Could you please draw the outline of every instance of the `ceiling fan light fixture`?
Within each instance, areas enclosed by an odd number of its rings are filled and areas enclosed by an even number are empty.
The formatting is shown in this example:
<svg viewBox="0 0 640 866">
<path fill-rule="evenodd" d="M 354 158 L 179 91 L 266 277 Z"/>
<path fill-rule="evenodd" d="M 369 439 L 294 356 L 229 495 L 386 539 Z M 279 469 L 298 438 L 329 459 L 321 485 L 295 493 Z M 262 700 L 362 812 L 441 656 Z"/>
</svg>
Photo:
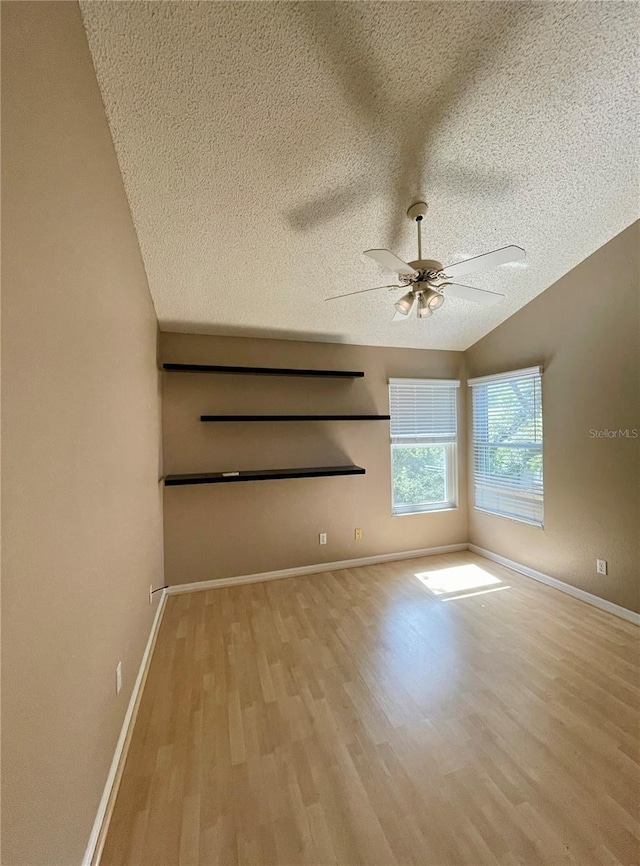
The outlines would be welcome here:
<svg viewBox="0 0 640 866">
<path fill-rule="evenodd" d="M 423 294 L 423 298 L 426 298 L 426 302 L 430 310 L 434 311 L 440 308 L 444 302 L 445 298 L 441 293 L 437 292 L 430 288 L 426 293 Z"/>
<path fill-rule="evenodd" d="M 417 314 L 419 318 L 426 318 L 433 315 L 433 310 L 429 304 L 429 299 L 427 293 L 423 293 L 419 298 L 418 303 L 418 307 Z"/>
<path fill-rule="evenodd" d="M 395 304 L 395 310 L 402 315 L 408 315 L 412 309 L 415 298 L 412 292 L 409 292 L 399 299 Z"/>
</svg>

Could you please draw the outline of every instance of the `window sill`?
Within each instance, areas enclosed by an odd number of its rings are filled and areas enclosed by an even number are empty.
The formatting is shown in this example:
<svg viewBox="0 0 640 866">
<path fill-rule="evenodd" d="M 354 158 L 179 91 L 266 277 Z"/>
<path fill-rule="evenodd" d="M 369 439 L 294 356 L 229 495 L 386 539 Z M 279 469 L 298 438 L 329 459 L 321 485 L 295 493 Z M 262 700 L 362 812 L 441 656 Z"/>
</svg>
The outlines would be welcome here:
<svg viewBox="0 0 640 866">
<path fill-rule="evenodd" d="M 446 512 L 459 511 L 459 505 L 445 505 L 441 507 L 408 512 L 392 512 L 392 517 L 402 517 L 423 515 L 436 514 Z"/>
</svg>

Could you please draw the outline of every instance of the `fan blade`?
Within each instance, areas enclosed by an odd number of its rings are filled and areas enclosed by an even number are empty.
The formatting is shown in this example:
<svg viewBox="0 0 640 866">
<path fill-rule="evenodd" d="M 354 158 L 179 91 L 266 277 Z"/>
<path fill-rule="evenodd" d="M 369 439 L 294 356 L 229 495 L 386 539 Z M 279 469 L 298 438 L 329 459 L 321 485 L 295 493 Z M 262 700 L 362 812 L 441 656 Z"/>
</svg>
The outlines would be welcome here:
<svg viewBox="0 0 640 866">
<path fill-rule="evenodd" d="M 485 305 L 491 305 L 499 301 L 505 297 L 503 294 L 491 292 L 459 284 L 452 283 L 448 283 L 441 287 L 445 298 L 451 296 L 471 301 Z"/>
<path fill-rule="evenodd" d="M 501 265 L 520 260 L 526 257 L 525 250 L 515 245 L 511 245 L 467 260 L 444 267 L 442 273 L 449 277 L 455 277 L 492 269 Z"/>
<path fill-rule="evenodd" d="M 363 293 L 385 289 L 392 289 L 405 288 L 400 285 L 389 285 L 387 286 L 381 286 L 349 293 L 347 293 L 337 296 L 333 296 L 325 299 L 325 301 L 340 299 L 346 297 Z"/>
<path fill-rule="evenodd" d="M 383 249 L 372 249 L 364 252 L 364 254 L 375 260 L 385 268 L 404 276 L 416 276 L 418 272 L 390 251 Z"/>
</svg>

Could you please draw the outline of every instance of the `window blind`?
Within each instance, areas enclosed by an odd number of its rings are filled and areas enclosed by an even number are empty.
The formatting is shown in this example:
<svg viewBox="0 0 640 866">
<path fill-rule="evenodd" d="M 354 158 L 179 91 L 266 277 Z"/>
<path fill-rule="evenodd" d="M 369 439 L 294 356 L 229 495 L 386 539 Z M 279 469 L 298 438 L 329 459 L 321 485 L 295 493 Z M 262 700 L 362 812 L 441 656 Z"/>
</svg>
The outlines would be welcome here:
<svg viewBox="0 0 640 866">
<path fill-rule="evenodd" d="M 502 374 L 469 380 L 473 399 L 473 436 L 475 507 L 481 510 L 539 526 L 543 526 L 543 475 L 542 452 L 543 440 L 541 382 L 541 367 L 534 367 Z"/>
<path fill-rule="evenodd" d="M 457 392 L 459 381 L 451 380 L 400 379 L 389 379 L 390 423 L 391 442 L 399 444 L 444 444 L 457 441 Z"/>
</svg>

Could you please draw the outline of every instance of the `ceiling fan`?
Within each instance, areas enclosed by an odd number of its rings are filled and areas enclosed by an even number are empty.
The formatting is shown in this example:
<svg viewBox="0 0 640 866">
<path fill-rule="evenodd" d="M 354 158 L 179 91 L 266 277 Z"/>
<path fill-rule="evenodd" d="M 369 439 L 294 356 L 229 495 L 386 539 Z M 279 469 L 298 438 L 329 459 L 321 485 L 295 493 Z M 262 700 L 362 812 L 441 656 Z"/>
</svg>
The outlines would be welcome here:
<svg viewBox="0 0 640 866">
<path fill-rule="evenodd" d="M 386 289 L 409 288 L 408 292 L 395 303 L 394 321 L 406 321 L 417 301 L 417 318 L 427 318 L 440 308 L 447 297 L 451 296 L 487 305 L 498 302 L 505 295 L 451 282 L 451 278 L 492 269 L 501 265 L 525 259 L 525 249 L 512 245 L 444 267 L 439 261 L 422 258 L 421 223 L 428 209 L 426 202 L 417 202 L 408 209 L 407 216 L 417 223 L 418 239 L 418 258 L 410 263 L 406 263 L 390 251 L 383 249 L 366 250 L 365 254 L 387 269 L 398 274 L 399 284 L 372 288 L 344 294 L 325 299 L 332 300 L 372 291 Z"/>
</svg>

